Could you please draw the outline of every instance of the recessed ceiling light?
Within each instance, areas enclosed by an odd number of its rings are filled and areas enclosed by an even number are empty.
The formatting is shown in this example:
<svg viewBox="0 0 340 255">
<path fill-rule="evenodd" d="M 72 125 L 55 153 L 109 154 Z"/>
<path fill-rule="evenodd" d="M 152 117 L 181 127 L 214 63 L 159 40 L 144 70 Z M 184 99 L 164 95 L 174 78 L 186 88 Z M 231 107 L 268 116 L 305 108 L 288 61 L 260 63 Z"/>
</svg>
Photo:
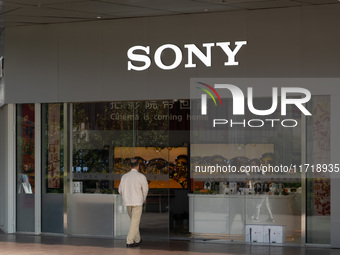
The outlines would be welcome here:
<svg viewBox="0 0 340 255">
<path fill-rule="evenodd" d="M 97 16 L 97 19 L 101 19 L 102 17 L 101 16 Z"/>
</svg>

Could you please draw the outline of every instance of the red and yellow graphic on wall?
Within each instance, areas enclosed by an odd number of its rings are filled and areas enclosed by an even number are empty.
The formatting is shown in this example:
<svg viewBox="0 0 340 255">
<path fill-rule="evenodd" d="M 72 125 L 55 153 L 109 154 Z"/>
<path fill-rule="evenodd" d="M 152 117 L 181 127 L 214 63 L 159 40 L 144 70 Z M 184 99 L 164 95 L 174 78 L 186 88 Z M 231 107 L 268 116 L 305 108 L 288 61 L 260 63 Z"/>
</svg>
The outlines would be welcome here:
<svg viewBox="0 0 340 255">
<path fill-rule="evenodd" d="M 313 112 L 313 152 L 312 156 L 316 163 L 326 163 L 330 162 L 330 106 L 328 97 L 324 96 L 320 96 L 314 99 Z M 321 173 L 314 173 L 314 193 L 314 215 L 330 215 L 331 211 L 330 190 L 330 178 L 328 173 L 319 172 Z"/>
<path fill-rule="evenodd" d="M 23 128 L 23 173 L 28 176 L 28 180 L 32 188 L 33 193 L 34 191 L 35 183 L 35 173 L 34 175 L 35 163 L 35 126 L 34 104 L 26 104 L 22 106 Z"/>
<path fill-rule="evenodd" d="M 60 188 L 60 131 L 60 104 L 49 104 L 48 109 L 48 117 L 49 115 L 48 124 L 48 188 Z"/>
</svg>

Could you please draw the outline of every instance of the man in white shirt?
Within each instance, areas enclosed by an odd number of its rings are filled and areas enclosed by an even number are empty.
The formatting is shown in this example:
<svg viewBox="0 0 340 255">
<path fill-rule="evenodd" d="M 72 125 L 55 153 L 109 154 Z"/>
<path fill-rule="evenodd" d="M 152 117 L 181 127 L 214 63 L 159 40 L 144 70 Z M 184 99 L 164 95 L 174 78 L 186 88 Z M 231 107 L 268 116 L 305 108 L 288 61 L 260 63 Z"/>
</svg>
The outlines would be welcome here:
<svg viewBox="0 0 340 255">
<path fill-rule="evenodd" d="M 140 221 L 142 213 L 143 205 L 146 199 L 148 192 L 148 184 L 147 180 L 145 176 L 139 172 L 139 163 L 138 159 L 132 158 L 130 164 L 132 169 L 127 173 L 122 176 L 121 181 L 119 187 L 119 192 L 122 196 L 123 200 L 123 204 L 127 207 L 127 211 L 131 221 L 130 226 L 129 232 L 127 236 L 127 247 L 135 247 L 140 245 L 141 241 L 139 230 Z"/>
</svg>

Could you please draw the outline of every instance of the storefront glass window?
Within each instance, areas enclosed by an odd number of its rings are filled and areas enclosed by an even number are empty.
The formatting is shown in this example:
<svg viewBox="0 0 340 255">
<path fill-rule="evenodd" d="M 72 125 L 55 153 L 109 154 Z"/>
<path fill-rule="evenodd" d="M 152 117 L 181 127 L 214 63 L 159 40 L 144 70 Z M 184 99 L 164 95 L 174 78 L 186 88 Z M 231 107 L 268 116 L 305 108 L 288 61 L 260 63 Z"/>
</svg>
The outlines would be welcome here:
<svg viewBox="0 0 340 255">
<path fill-rule="evenodd" d="M 64 147 L 63 130 L 64 132 L 63 123 L 63 104 L 43 104 L 42 107 L 42 215 L 42 232 L 53 233 L 64 233 L 63 219 L 64 213 L 64 183 L 63 179 L 64 161 Z"/>
<path fill-rule="evenodd" d="M 301 182 L 302 174 L 299 167 L 303 161 L 303 141 L 306 136 L 306 163 L 329 162 L 329 97 L 313 97 L 307 108 L 313 112 L 313 117 L 302 119 L 301 112 L 293 106 L 287 107 L 287 119 L 296 121 L 297 127 L 288 128 L 281 125 L 265 126 L 258 129 L 249 127 L 209 130 L 190 109 L 196 102 L 187 100 L 163 101 L 145 101 L 72 104 L 72 131 L 71 148 L 72 152 L 70 184 L 71 190 L 67 197 L 68 205 L 68 233 L 73 234 L 101 236 L 123 236 L 128 232 L 129 220 L 119 195 L 118 188 L 121 176 L 129 170 L 129 158 L 136 157 L 140 158 L 141 170 L 147 177 L 150 190 L 141 223 L 141 230 L 148 235 L 162 237 L 190 237 L 234 241 L 303 244 L 301 228 L 303 186 Z M 59 104 L 47 104 L 42 106 L 43 153 L 42 160 L 43 175 L 42 210 L 42 232 L 63 233 L 63 106 Z M 330 238 L 330 177 L 317 173 L 306 173 L 306 241 L 310 243 L 327 244 Z M 27 175 L 32 188 L 32 194 L 18 192 L 18 208 L 34 219 L 34 175 L 32 163 L 27 155 L 32 155 L 28 145 L 34 150 L 34 135 L 28 130 L 34 130 L 34 105 L 20 105 L 17 110 L 18 142 L 25 142 L 24 151 L 18 146 L 18 175 Z M 267 98 L 258 98 L 253 101 L 260 109 L 270 108 L 271 100 Z M 18 227 L 27 232 L 28 227 L 18 212 Z M 227 172 L 214 172 L 211 167 L 228 166 Z M 267 118 L 278 119 L 279 113 L 275 112 Z M 230 110 L 232 102 L 228 99 L 224 99 Z M 256 119 L 248 111 L 246 119 Z M 255 167 L 269 170 L 257 172 Z M 269 171 L 272 166 L 279 171 Z M 190 133 L 190 124 L 194 131 Z M 243 123 L 241 119 L 234 122 Z M 30 231 L 35 230 L 32 224 Z"/>
<path fill-rule="evenodd" d="M 34 197 L 35 189 L 35 109 L 34 104 L 24 104 L 20 105 L 17 105 L 16 120 L 16 132 L 17 149 L 16 154 L 17 184 L 16 209 L 16 232 L 34 232 L 35 222 L 34 211 L 35 201 Z"/>
<path fill-rule="evenodd" d="M 238 241 L 264 243 L 301 243 L 301 198 L 302 194 L 301 173 L 294 173 L 294 167 L 301 165 L 301 155 L 302 124 L 300 111 L 292 107 L 287 108 L 287 117 L 290 125 L 298 123 L 294 128 L 286 127 L 279 122 L 274 123 L 262 122 L 258 116 L 254 115 L 248 111 L 244 116 L 233 116 L 231 111 L 233 107 L 231 99 L 222 99 L 223 107 L 220 107 L 221 115 L 228 119 L 228 122 L 213 129 L 208 117 L 201 116 L 200 101 L 193 101 L 191 128 L 191 174 L 193 178 L 192 193 L 190 197 L 190 232 L 197 238 L 213 239 L 217 238 L 232 241 Z M 255 98 L 254 103 L 258 109 L 269 109 L 272 104 L 271 98 Z M 279 119 L 281 111 L 277 110 L 265 119 Z M 213 102 L 208 101 L 208 109 L 215 110 Z"/>
</svg>

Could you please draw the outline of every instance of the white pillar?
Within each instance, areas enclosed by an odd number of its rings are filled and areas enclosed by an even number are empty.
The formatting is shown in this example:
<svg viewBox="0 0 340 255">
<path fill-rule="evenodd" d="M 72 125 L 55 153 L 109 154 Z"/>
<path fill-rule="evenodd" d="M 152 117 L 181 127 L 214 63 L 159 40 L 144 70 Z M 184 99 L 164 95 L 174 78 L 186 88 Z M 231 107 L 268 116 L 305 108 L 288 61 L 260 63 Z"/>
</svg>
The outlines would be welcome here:
<svg viewBox="0 0 340 255">
<path fill-rule="evenodd" d="M 331 237 L 331 248 L 340 248 L 340 198 L 339 194 L 340 180 L 340 173 L 332 173 L 331 176 Z M 331 151 L 331 164 L 339 164 L 340 162 L 339 157 L 340 159 L 340 116 L 339 112 L 340 106 L 340 95 L 331 95 L 331 110 L 330 108 L 331 116 L 331 131 L 330 135 Z"/>
<path fill-rule="evenodd" d="M 4 213 L 4 230 L 8 233 L 14 233 L 16 230 L 16 148 L 16 140 L 15 117 L 16 117 L 14 104 L 10 104 L 5 107 L 3 114 L 8 115 L 3 119 L 7 122 L 3 125 L 4 129 L 4 134 L 7 135 L 3 142 L 3 145 L 6 149 L 3 156 L 4 161 L 2 164 L 5 170 L 5 184 L 4 182 L 6 192 L 5 197 L 5 206 L 6 210 Z"/>
</svg>

